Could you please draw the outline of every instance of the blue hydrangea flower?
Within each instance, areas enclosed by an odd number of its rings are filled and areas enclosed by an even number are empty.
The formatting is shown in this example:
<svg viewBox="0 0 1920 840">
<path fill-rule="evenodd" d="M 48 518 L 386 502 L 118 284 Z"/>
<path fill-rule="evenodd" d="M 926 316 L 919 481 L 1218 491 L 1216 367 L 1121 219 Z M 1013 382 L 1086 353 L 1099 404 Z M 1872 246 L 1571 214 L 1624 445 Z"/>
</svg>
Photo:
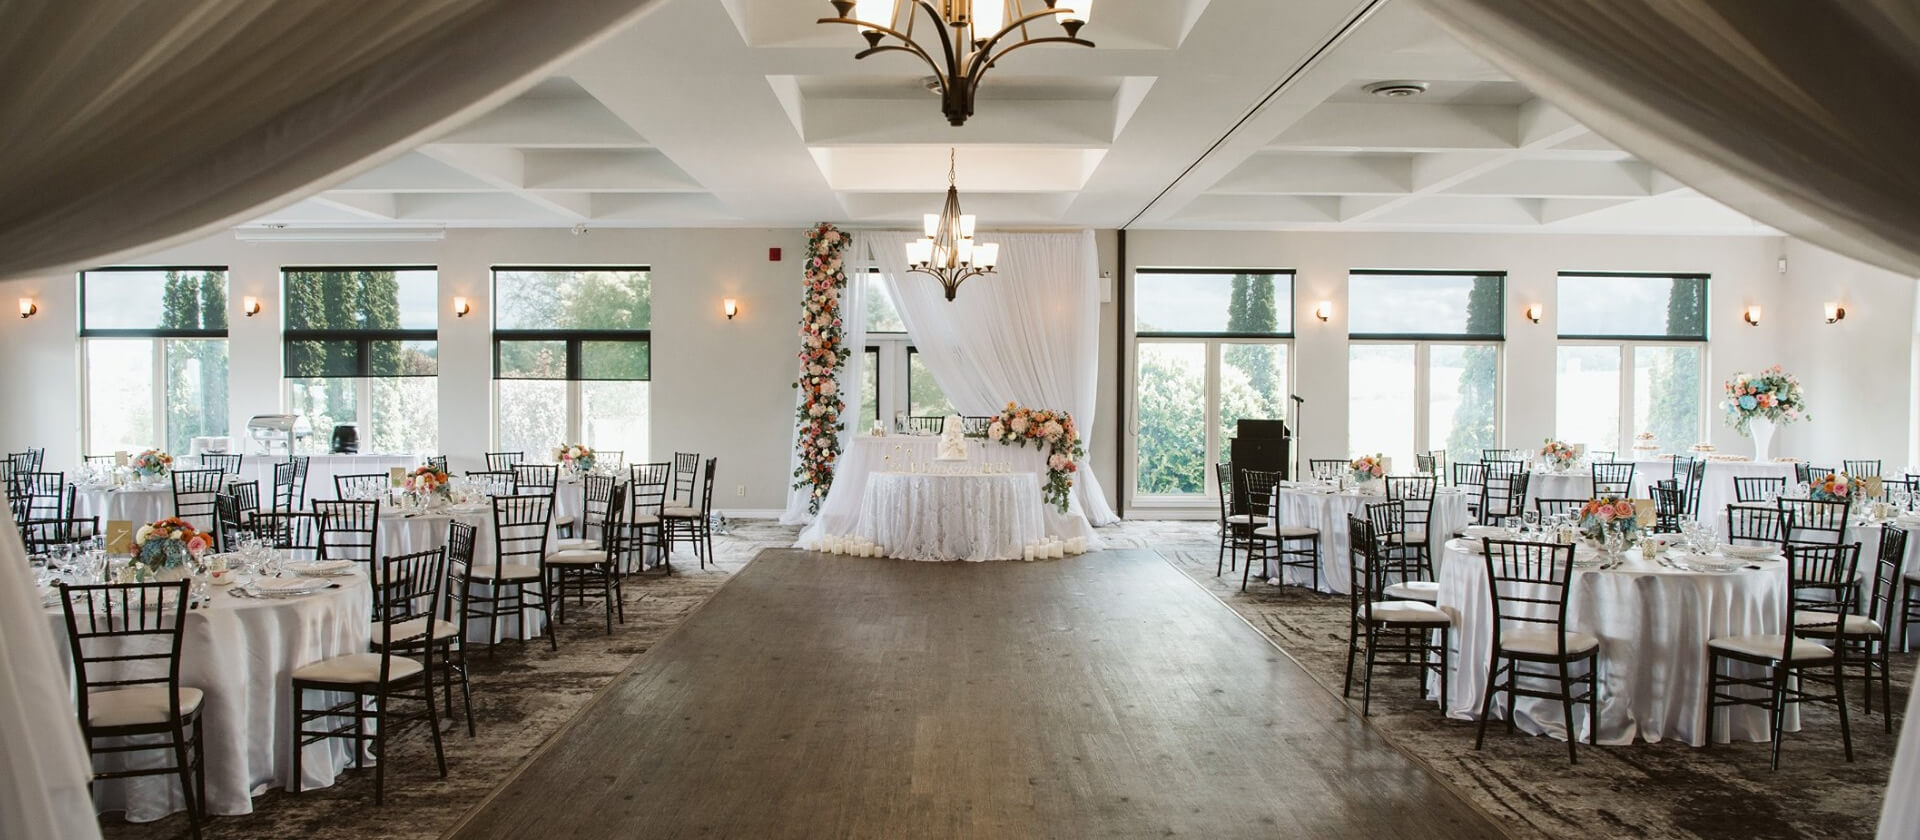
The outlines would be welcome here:
<svg viewBox="0 0 1920 840">
<path fill-rule="evenodd" d="M 1750 395 L 1742 395 L 1739 399 L 1741 407 L 1746 410 L 1752 410 L 1756 408 L 1757 404 L 1754 396 Z"/>
</svg>

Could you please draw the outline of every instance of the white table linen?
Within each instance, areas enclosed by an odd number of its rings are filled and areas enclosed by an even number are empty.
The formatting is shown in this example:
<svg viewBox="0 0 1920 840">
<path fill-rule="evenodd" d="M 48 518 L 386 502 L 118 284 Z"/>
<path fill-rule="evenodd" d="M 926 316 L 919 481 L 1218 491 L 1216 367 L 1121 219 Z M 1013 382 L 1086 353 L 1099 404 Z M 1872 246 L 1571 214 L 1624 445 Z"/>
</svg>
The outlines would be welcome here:
<svg viewBox="0 0 1920 840">
<path fill-rule="evenodd" d="M 334 476 L 364 474 L 388 474 L 395 466 L 410 471 L 424 463 L 423 457 L 411 455 L 358 454 L 310 455 L 305 487 L 307 501 L 336 499 L 338 494 Z M 242 463 L 240 474 L 241 481 L 258 481 L 263 506 L 270 505 L 274 465 L 285 462 L 284 456 L 271 456 L 260 454 L 247 454 Z"/>
<path fill-rule="evenodd" d="M 473 558 L 473 567 L 493 566 L 496 555 L 496 534 L 491 507 L 451 508 L 444 512 L 411 514 L 383 513 L 380 519 L 378 539 L 382 556 L 396 556 L 444 547 L 447 543 L 450 523 L 457 520 L 476 528 Z M 497 622 L 501 639 L 531 639 L 540 635 L 545 627 L 541 612 L 527 608 L 518 618 L 504 614 Z M 469 621 L 465 636 L 468 642 L 485 644 L 490 641 L 487 619 L 482 618 Z M 544 581 L 525 584 L 531 592 L 542 591 Z M 558 537 L 550 528 L 548 536 L 549 549 Z M 483 595 L 491 587 L 478 585 Z"/>
<path fill-rule="evenodd" d="M 1707 460 L 1703 475 L 1697 516 L 1704 521 L 1724 521 L 1726 505 L 1735 503 L 1737 498 L 1733 481 L 1737 477 L 1749 478 L 1754 477 L 1783 478 L 1790 484 L 1795 480 L 1795 465 L 1790 462 L 1766 462 Z M 1655 481 L 1673 478 L 1671 461 L 1666 459 L 1652 461 L 1638 461 L 1634 479 L 1634 496 L 1643 498 L 1651 497 L 1651 488 Z"/>
<path fill-rule="evenodd" d="M 1697 747 L 1707 743 L 1709 640 L 1728 636 L 1781 632 L 1787 586 L 1784 564 L 1778 560 L 1748 561 L 1763 568 L 1722 573 L 1683 571 L 1645 560 L 1635 550 L 1615 569 L 1575 568 L 1569 593 L 1567 628 L 1599 637 L 1599 741 L 1610 746 L 1675 739 Z M 1486 559 L 1462 539 L 1448 542 L 1440 560 L 1438 606 L 1454 618 L 1449 717 L 1477 720 L 1485 693 L 1494 619 L 1488 590 Z M 1714 742 L 1769 740 L 1767 712 L 1749 706 L 1721 709 L 1713 733 Z M 1515 723 L 1522 731 L 1565 739 L 1567 728 L 1559 702 L 1522 696 L 1516 706 Z M 1591 718 L 1584 707 L 1574 708 L 1581 740 L 1587 739 Z M 1798 729 L 1798 712 L 1790 708 L 1784 722 L 1789 732 Z M 1504 717 L 1504 697 L 1495 697 L 1494 718 Z"/>
<path fill-rule="evenodd" d="M 331 579 L 340 586 L 297 598 L 230 597 L 228 587 L 214 587 L 208 607 L 191 611 L 186 618 L 181 659 L 181 685 L 204 691 L 201 713 L 208 812 L 215 815 L 241 815 L 253 813 L 252 795 L 274 785 L 291 789 L 293 692 L 290 678 L 294 669 L 332 657 L 365 651 L 370 641 L 371 589 L 364 575 L 356 574 Z M 130 822 L 150 822 L 186 808 L 177 774 L 100 781 L 95 787 L 95 806 L 100 812 L 125 811 Z M 327 787 L 351 763 L 352 747 L 345 741 L 330 741 L 305 747 L 302 767 L 305 789 Z M 155 750 L 97 759 L 100 769 L 160 765 L 171 762 L 171 755 Z M 63 610 L 57 606 L 44 611 L 57 640 L 60 664 L 71 680 L 72 666 Z"/>
<path fill-rule="evenodd" d="M 899 559 L 941 561 L 1022 560 L 1025 548 L 1047 537 L 1039 478 L 1031 473 L 949 475 L 883 472 L 871 475 L 860 517 L 849 535 L 864 538 L 884 548 L 885 555 Z"/>
<path fill-rule="evenodd" d="M 134 527 L 173 516 L 174 502 L 170 486 L 158 487 L 127 486 L 121 487 L 82 487 L 77 487 L 74 501 L 75 517 L 98 517 L 102 529 L 111 521 L 125 521 L 133 523 Z"/>
<path fill-rule="evenodd" d="M 68 680 L 63 677 L 60 651 L 67 647 L 64 626 L 52 633 L 40 612 L 29 564 L 17 530 L 7 527 L 0 535 L 0 640 L 0 729 L 0 779 L 8 780 L 0 794 L 0 838 L 99 838 L 99 829 L 90 789 L 92 765 L 79 728 Z"/>
<path fill-rule="evenodd" d="M 1524 511 L 1536 510 L 1536 499 L 1576 499 L 1587 500 L 1593 498 L 1593 486 L 1590 472 L 1584 469 L 1560 473 L 1535 470 L 1529 476 Z M 1636 468 L 1636 480 L 1640 471 Z"/>
<path fill-rule="evenodd" d="M 1295 487 L 1281 487 L 1276 492 L 1274 515 L 1281 525 L 1317 528 L 1320 538 L 1319 591 L 1346 594 L 1351 588 L 1347 516 L 1367 519 L 1366 506 L 1389 501 L 1383 493 L 1330 492 L 1313 484 Z M 1439 547 L 1447 538 L 1470 524 L 1467 508 L 1467 494 L 1441 487 L 1436 493 L 1429 516 L 1428 531 L 1430 548 L 1437 563 Z M 1287 568 L 1282 583 L 1307 587 L 1313 583 L 1311 572 L 1300 568 Z M 1270 567 L 1262 573 L 1271 580 L 1272 572 Z"/>
<path fill-rule="evenodd" d="M 861 516 L 871 474 L 882 472 L 906 471 L 910 464 L 935 465 L 938 436 L 893 435 L 880 437 L 858 436 L 851 438 L 852 445 L 842 454 L 831 490 L 811 524 L 802 531 L 794 547 L 813 550 L 824 537 L 852 534 Z M 1042 477 L 1046 470 L 1045 450 L 968 439 L 970 459 L 960 464 L 975 470 L 986 464 L 1004 465 L 1012 471 Z M 1038 503 L 1049 535 L 1066 538 L 1087 537 L 1090 549 L 1099 543 L 1076 498 L 1071 498 L 1065 514 L 1043 500 Z"/>
</svg>

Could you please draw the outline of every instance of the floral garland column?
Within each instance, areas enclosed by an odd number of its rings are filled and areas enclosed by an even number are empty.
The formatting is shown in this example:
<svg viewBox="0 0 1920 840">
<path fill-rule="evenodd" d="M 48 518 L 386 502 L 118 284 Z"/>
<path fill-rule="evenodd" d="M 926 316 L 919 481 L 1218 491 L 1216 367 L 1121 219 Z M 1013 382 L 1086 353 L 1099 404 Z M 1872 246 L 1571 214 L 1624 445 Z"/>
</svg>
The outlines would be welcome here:
<svg viewBox="0 0 1920 840">
<path fill-rule="evenodd" d="M 816 514 L 831 486 L 840 452 L 840 417 L 845 404 L 838 392 L 837 377 L 852 351 L 845 346 L 840 304 L 846 281 L 842 256 L 852 237 L 823 222 L 809 231 L 805 273 L 805 295 L 798 333 L 802 341 L 797 386 L 804 396 L 797 411 L 799 464 L 794 473 L 796 489 L 811 488 L 809 511 Z"/>
</svg>

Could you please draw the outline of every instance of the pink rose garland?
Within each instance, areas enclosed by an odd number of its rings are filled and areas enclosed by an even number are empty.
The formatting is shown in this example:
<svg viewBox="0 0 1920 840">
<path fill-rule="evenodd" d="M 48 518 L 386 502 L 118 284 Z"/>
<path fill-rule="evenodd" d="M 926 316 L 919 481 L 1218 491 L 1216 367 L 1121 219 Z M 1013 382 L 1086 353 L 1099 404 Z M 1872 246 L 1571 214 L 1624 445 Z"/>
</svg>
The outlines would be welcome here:
<svg viewBox="0 0 1920 840">
<path fill-rule="evenodd" d="M 794 487 L 811 489 L 809 511 L 817 513 L 831 486 L 839 454 L 840 416 L 845 406 L 834 380 L 852 351 L 845 344 L 840 305 L 841 293 L 847 284 L 842 256 L 852 237 L 823 222 L 809 231 L 805 267 L 805 291 L 798 335 L 802 341 L 799 358 L 799 377 L 795 385 L 804 396 L 797 410 L 799 466 L 794 470 Z"/>
</svg>

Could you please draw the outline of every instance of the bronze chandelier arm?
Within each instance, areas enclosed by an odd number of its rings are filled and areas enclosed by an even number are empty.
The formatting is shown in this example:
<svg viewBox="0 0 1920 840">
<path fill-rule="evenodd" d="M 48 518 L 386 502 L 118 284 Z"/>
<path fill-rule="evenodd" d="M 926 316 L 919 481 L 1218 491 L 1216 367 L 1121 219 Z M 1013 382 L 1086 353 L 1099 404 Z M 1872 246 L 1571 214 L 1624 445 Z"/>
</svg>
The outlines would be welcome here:
<svg viewBox="0 0 1920 840">
<path fill-rule="evenodd" d="M 1007 54 L 1026 46 L 1047 43 L 1064 43 L 1091 47 L 1095 46 L 1093 42 L 1078 38 L 1061 36 L 1051 36 L 1046 38 L 1030 39 L 1009 46 L 998 54 L 988 57 L 982 62 L 977 61 L 968 67 L 967 74 L 970 78 L 969 93 L 976 92 L 985 70 L 992 67 Z"/>
<path fill-rule="evenodd" d="M 900 40 L 903 44 L 890 44 L 873 46 L 856 54 L 856 61 L 878 52 L 895 51 L 904 51 L 918 56 L 939 74 L 941 70 L 940 63 L 916 43 L 897 30 L 888 27 L 875 25 L 849 18 L 821 18 L 816 23 L 837 23 L 853 25 L 876 31 Z M 949 60 L 949 72 L 958 72 Z"/>
<path fill-rule="evenodd" d="M 1001 30 L 988 38 L 969 58 L 981 55 L 990 55 L 994 46 L 1017 30 L 1023 30 L 1026 25 L 1049 17 L 1067 13 L 1065 9 L 1045 8 L 1028 14 L 1003 26 Z M 1090 42 L 1083 42 L 1076 38 L 1063 38 L 1056 35 L 1043 39 L 1028 39 L 1001 53 L 1001 56 L 1026 43 L 1054 42 L 1065 41 L 1084 44 L 1090 47 L 1094 45 Z M 994 56 L 986 62 L 989 66 L 999 56 Z"/>
</svg>

